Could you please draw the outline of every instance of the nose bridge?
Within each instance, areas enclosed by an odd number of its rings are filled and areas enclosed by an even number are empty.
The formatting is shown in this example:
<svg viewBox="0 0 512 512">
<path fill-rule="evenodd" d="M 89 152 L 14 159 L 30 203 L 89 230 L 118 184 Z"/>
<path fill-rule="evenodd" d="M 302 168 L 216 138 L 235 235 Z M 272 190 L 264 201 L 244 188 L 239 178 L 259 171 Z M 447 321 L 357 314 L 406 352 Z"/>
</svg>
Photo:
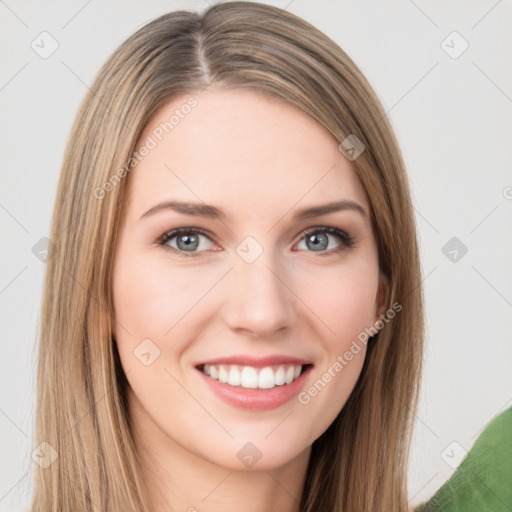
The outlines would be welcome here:
<svg viewBox="0 0 512 512">
<path fill-rule="evenodd" d="M 265 247 L 254 238 L 249 236 L 237 246 L 232 272 L 227 310 L 227 320 L 231 328 L 242 328 L 263 335 L 269 335 L 274 331 L 290 325 L 294 321 L 295 315 L 293 301 L 293 295 L 286 285 L 286 276 L 283 272 L 283 268 L 272 247 Z"/>
</svg>

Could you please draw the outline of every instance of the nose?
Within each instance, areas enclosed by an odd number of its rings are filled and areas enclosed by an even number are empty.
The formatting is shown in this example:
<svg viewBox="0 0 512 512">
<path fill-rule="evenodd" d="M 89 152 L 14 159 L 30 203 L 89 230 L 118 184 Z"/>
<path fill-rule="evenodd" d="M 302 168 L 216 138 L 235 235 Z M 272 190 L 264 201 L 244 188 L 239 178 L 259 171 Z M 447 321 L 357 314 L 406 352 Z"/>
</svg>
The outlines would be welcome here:
<svg viewBox="0 0 512 512">
<path fill-rule="evenodd" d="M 296 299 L 292 291 L 293 287 L 287 281 L 285 268 L 273 258 L 270 251 L 265 251 L 251 264 L 235 254 L 234 267 L 230 274 L 227 297 L 224 307 L 224 318 L 226 323 L 231 329 L 240 333 L 246 332 L 253 336 L 269 338 L 277 332 L 293 325 L 296 318 Z"/>
</svg>

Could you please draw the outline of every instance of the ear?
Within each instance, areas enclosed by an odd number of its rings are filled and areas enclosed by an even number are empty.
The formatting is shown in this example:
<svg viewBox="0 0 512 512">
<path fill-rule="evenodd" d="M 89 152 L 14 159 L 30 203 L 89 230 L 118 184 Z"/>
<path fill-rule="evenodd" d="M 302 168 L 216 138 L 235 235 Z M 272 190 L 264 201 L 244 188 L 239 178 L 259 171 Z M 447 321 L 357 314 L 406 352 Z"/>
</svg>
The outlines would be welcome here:
<svg viewBox="0 0 512 512">
<path fill-rule="evenodd" d="M 389 303 L 390 293 L 390 289 L 389 280 L 387 276 L 381 272 L 379 272 L 379 283 L 376 300 L 375 321 L 380 320 L 380 314 L 384 314 L 386 310 Z"/>
</svg>

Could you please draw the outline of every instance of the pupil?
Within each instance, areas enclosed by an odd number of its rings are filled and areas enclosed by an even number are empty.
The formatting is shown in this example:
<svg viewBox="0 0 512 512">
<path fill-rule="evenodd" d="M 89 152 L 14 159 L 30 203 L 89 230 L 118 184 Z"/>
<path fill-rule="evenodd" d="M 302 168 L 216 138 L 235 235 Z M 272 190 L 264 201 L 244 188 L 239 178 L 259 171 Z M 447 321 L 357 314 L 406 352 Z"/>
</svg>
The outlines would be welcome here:
<svg viewBox="0 0 512 512">
<path fill-rule="evenodd" d="M 193 236 L 187 235 L 182 235 L 182 236 L 178 238 L 178 246 L 182 240 L 184 243 L 184 247 L 180 247 L 180 249 L 185 248 L 189 248 L 196 249 L 198 244 L 198 240 L 196 235 L 191 235 Z"/>
<path fill-rule="evenodd" d="M 312 248 L 317 248 L 321 245 L 320 250 L 324 250 L 327 246 L 326 246 L 325 242 L 327 242 L 327 238 L 325 235 L 321 235 L 313 234 L 308 237 L 308 242 L 312 243 L 313 247 L 309 247 Z"/>
</svg>

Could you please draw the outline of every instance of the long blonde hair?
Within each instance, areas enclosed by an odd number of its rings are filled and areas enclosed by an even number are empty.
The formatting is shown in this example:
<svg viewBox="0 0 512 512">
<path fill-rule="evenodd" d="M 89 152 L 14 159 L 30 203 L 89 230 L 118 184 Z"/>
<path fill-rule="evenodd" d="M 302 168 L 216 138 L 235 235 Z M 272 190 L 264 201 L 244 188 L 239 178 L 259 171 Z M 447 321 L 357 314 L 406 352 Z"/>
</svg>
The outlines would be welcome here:
<svg viewBox="0 0 512 512">
<path fill-rule="evenodd" d="M 248 88 L 267 93 L 299 108 L 319 122 L 339 144 L 350 135 L 356 135 L 366 148 L 352 163 L 369 198 L 381 270 L 389 281 L 389 304 L 399 303 L 403 309 L 370 341 L 362 372 L 348 401 L 331 426 L 313 445 L 300 507 L 301 512 L 344 512 L 407 511 L 407 467 L 411 432 L 417 404 L 423 353 L 423 301 L 414 215 L 404 163 L 393 131 L 379 100 L 360 70 L 339 46 L 307 22 L 277 7 L 249 2 L 230 2 L 213 5 L 202 14 L 177 10 L 157 18 L 128 38 L 104 64 L 79 108 L 65 152 L 52 220 L 51 239 L 55 246 L 48 259 L 41 317 L 35 447 L 46 441 L 59 457 L 47 467 L 36 465 L 32 512 L 93 510 L 126 512 L 151 510 L 151 501 L 135 453 L 126 401 L 127 383 L 112 336 L 113 312 L 111 273 L 113 256 L 129 173 L 100 197 L 97 192 L 130 158 L 149 119 L 157 109 L 178 95 L 202 90 L 212 84 L 223 89 Z"/>
</svg>

